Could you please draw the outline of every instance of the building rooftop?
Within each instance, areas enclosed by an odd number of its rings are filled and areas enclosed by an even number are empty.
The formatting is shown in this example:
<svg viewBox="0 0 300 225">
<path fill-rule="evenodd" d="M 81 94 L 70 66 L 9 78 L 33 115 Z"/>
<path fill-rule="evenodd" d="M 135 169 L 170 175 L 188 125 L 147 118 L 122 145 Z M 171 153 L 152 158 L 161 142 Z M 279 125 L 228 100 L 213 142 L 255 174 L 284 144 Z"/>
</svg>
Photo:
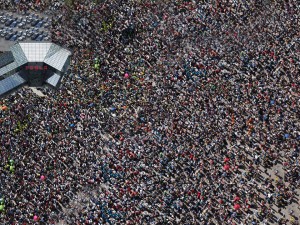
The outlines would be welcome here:
<svg viewBox="0 0 300 225">
<path fill-rule="evenodd" d="M 53 87 L 58 87 L 64 73 L 67 69 L 69 65 L 72 53 L 68 50 L 53 43 L 49 42 L 22 42 L 11 46 L 11 52 L 3 53 L 0 57 L 0 96 L 3 95 L 13 89 L 18 87 L 27 82 L 31 86 L 42 86 L 43 84 L 47 84 Z"/>
<path fill-rule="evenodd" d="M 0 96 L 11 90 L 20 86 L 27 82 L 21 77 L 20 77 L 18 73 L 16 73 L 0 81 Z"/>
</svg>

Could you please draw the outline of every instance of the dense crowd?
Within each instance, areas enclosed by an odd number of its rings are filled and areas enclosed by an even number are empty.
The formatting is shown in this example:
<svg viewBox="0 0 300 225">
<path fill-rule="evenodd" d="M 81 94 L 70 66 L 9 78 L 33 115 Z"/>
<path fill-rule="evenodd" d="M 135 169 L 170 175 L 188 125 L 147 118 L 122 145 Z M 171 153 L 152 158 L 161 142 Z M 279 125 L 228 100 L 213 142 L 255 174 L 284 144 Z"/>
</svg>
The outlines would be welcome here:
<svg viewBox="0 0 300 225">
<path fill-rule="evenodd" d="M 56 224 L 59 220 L 63 224 L 271 224 L 297 224 L 296 208 L 286 213 L 291 204 L 300 205 L 298 193 L 300 184 L 299 149 L 299 95 L 299 49 L 299 5 L 296 0 L 278 1 L 240 0 L 222 1 L 155 1 L 101 1 L 97 4 L 90 1 L 78 1 L 68 7 L 58 1 L 41 1 L 28 7 L 28 1 L 19 1 L 16 5 L 8 4 L 6 10 L 40 10 L 52 14 L 54 21 L 51 30 L 53 41 L 72 50 L 72 64 L 58 91 L 45 88 L 46 97 L 39 97 L 28 89 L 24 88 L 0 101 L 0 138 L 0 224 Z M 81 194 L 87 196 L 81 201 L 77 200 Z"/>
</svg>

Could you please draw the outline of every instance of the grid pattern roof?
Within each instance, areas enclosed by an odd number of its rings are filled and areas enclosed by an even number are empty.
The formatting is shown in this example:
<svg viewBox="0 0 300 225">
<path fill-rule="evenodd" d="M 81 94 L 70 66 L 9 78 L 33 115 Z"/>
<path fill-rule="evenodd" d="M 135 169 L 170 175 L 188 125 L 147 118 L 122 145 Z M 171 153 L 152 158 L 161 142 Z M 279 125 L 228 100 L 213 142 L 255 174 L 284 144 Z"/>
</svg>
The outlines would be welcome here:
<svg viewBox="0 0 300 225">
<path fill-rule="evenodd" d="M 16 62 L 13 62 L 1 68 L 0 69 L 0 76 L 2 76 L 11 71 L 17 68 L 18 66 Z"/>
<path fill-rule="evenodd" d="M 11 51 L 13 55 L 18 66 L 24 65 L 25 63 L 30 62 L 43 62 L 56 69 L 60 71 L 62 71 L 62 70 L 67 62 L 68 58 L 71 54 L 71 52 L 55 44 L 46 42 L 23 42 L 14 45 L 11 47 Z"/>
<path fill-rule="evenodd" d="M 51 76 L 51 77 L 46 80 L 46 84 L 47 83 L 53 86 L 54 87 L 56 87 L 61 77 L 57 74 L 55 72 L 54 75 Z"/>
<path fill-rule="evenodd" d="M 16 45 L 11 46 L 11 51 L 14 57 L 15 61 L 19 67 L 20 66 L 23 65 L 28 62 L 27 58 L 24 53 L 23 50 L 19 44 L 14 44 Z"/>
<path fill-rule="evenodd" d="M 64 66 L 67 61 L 68 57 L 72 54 L 67 50 L 62 48 L 54 54 L 48 58 L 47 58 L 43 61 L 50 66 L 60 71 L 62 71 L 62 70 Z"/>
<path fill-rule="evenodd" d="M 26 81 L 16 73 L 17 74 L 15 74 L 0 81 L 0 95 L 2 95 L 21 85 L 25 83 Z"/>
<path fill-rule="evenodd" d="M 19 44 L 23 51 L 29 63 L 30 62 L 43 62 L 49 50 L 52 43 L 47 43 L 31 42 L 27 42 L 29 43 L 23 42 L 25 43 L 19 43 Z"/>
</svg>

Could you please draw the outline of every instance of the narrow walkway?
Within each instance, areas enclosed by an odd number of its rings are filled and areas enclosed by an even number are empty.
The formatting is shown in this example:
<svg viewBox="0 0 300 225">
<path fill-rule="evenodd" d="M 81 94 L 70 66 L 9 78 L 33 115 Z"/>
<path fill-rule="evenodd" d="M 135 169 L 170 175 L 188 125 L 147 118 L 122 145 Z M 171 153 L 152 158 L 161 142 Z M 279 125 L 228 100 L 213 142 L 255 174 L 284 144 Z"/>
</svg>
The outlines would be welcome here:
<svg viewBox="0 0 300 225">
<path fill-rule="evenodd" d="M 45 95 L 40 91 L 36 88 L 34 87 L 27 87 L 30 89 L 37 95 L 40 97 L 46 97 L 46 95 Z"/>
</svg>

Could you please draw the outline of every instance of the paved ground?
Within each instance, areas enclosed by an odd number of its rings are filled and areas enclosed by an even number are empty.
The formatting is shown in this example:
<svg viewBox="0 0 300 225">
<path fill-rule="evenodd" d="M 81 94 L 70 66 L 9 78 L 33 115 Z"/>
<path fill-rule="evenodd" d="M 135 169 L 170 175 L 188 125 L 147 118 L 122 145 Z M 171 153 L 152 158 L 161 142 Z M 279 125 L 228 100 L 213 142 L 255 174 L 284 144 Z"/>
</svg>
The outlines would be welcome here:
<svg viewBox="0 0 300 225">
<path fill-rule="evenodd" d="M 298 188 L 297 192 L 296 201 L 289 205 L 285 208 L 280 211 L 282 212 L 279 212 L 279 209 L 275 206 L 272 208 L 274 209 L 276 213 L 274 214 L 279 218 L 290 219 L 289 213 L 292 209 L 294 212 L 295 217 L 296 215 L 298 222 L 299 220 L 300 212 L 299 201 L 300 191 Z M 276 165 L 271 169 L 269 169 L 268 168 L 267 173 L 262 173 L 262 176 L 267 177 L 271 177 L 274 181 L 277 179 L 283 179 L 283 172 L 282 165 L 281 163 Z M 276 176 L 275 174 L 275 170 L 278 170 L 278 174 Z M 260 169 L 263 170 L 262 166 Z"/>
<path fill-rule="evenodd" d="M 300 190 L 298 189 L 297 189 L 295 201 L 291 204 L 287 206 L 287 207 L 280 210 L 277 206 L 273 205 L 272 209 L 275 214 L 276 217 L 290 220 L 290 213 L 288 213 L 292 210 L 294 211 L 293 215 L 296 216 L 296 220 L 299 221 L 300 213 L 299 199 L 300 195 Z M 266 178 L 272 178 L 272 182 L 274 185 L 276 180 L 283 180 L 284 174 L 283 168 L 282 161 L 279 161 L 279 163 L 269 169 L 265 169 L 261 164 L 259 167 L 261 177 Z M 258 186 L 262 184 L 260 183 L 255 180 L 254 182 L 255 182 Z M 278 224 L 276 223 L 270 223 L 270 222 L 266 224 L 273 224 Z M 263 193 L 260 193 L 260 196 L 263 197 Z M 285 152 L 280 152 L 281 155 L 285 154 L 283 153 Z M 276 147 L 271 145 L 272 149 Z M 245 147 L 249 149 L 248 145 Z M 291 224 L 293 223 L 289 223 L 287 224 Z"/>
<path fill-rule="evenodd" d="M 27 87 L 30 89 L 37 95 L 40 97 L 44 97 L 47 95 L 44 95 L 41 91 L 34 87 Z"/>
</svg>

